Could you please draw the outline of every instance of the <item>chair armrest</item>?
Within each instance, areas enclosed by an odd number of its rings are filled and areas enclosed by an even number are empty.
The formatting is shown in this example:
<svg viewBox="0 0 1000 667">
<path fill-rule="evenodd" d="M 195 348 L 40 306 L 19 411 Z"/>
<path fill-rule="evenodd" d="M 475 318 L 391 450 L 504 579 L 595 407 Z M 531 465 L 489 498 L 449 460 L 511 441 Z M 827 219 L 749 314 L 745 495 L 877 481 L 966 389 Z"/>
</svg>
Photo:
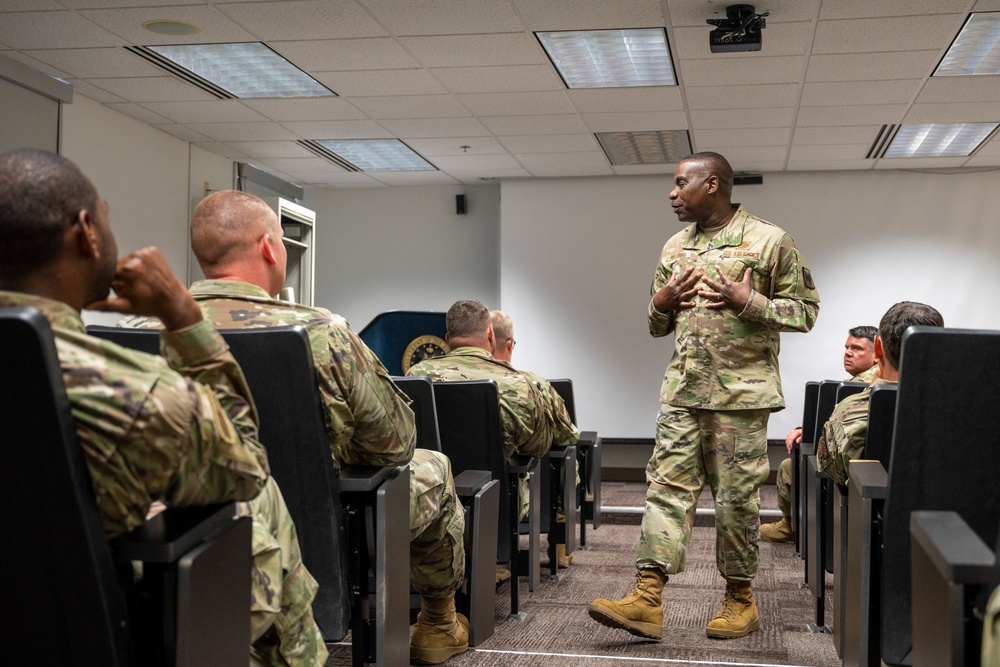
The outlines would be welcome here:
<svg viewBox="0 0 1000 667">
<path fill-rule="evenodd" d="M 800 457 L 816 456 L 816 447 L 815 443 L 801 443 L 798 445 L 800 452 Z"/>
<path fill-rule="evenodd" d="M 168 564 L 176 561 L 198 544 L 231 526 L 236 512 L 234 502 L 201 506 L 168 508 L 132 531 L 111 540 L 110 544 L 116 559 L 120 561 L 137 561 Z"/>
<path fill-rule="evenodd" d="M 948 511 L 913 511 L 910 520 L 910 535 L 922 549 L 945 581 L 961 584 L 989 584 L 996 556 L 979 537 L 957 513 Z"/>
<path fill-rule="evenodd" d="M 510 473 L 521 474 L 532 472 L 537 467 L 539 459 L 532 456 L 527 456 L 514 453 L 508 460 L 508 470 Z"/>
<path fill-rule="evenodd" d="M 860 492 L 861 497 L 876 499 L 885 499 L 888 482 L 887 473 L 879 461 L 853 460 L 849 462 L 849 486 L 855 486 Z"/>
<path fill-rule="evenodd" d="M 578 440 L 576 444 L 581 447 L 591 447 L 595 445 L 598 439 L 598 435 L 596 431 L 581 431 Z"/>
<path fill-rule="evenodd" d="M 398 467 L 394 466 L 385 467 L 352 465 L 343 467 L 339 473 L 340 491 L 350 493 L 361 493 L 373 491 L 382 483 L 394 475 Z"/>
<path fill-rule="evenodd" d="M 461 497 L 466 497 L 473 496 L 487 484 L 491 481 L 492 477 L 490 471 L 472 470 L 466 470 L 454 477 L 454 482 L 457 495 Z"/>
</svg>

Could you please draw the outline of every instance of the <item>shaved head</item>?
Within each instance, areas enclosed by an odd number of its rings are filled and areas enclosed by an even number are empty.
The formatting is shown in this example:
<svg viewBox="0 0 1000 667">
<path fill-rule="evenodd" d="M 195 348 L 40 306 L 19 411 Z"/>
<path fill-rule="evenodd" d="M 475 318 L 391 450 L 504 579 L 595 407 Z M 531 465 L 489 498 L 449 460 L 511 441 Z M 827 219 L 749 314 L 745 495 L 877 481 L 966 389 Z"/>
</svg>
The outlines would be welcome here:
<svg viewBox="0 0 1000 667">
<path fill-rule="evenodd" d="M 714 152 L 706 151 L 692 154 L 684 158 L 681 162 L 696 162 L 703 165 L 708 174 L 716 176 L 719 183 L 719 193 L 728 200 L 731 196 L 734 178 L 734 173 L 730 164 L 726 158 L 720 154 Z"/>
<path fill-rule="evenodd" d="M 226 190 L 213 193 L 200 202 L 196 208 L 191 220 L 191 247 L 206 276 L 213 270 L 246 259 L 262 235 L 269 234 L 276 239 L 280 239 L 280 225 L 276 214 L 266 202 L 251 194 L 233 190 Z"/>
</svg>

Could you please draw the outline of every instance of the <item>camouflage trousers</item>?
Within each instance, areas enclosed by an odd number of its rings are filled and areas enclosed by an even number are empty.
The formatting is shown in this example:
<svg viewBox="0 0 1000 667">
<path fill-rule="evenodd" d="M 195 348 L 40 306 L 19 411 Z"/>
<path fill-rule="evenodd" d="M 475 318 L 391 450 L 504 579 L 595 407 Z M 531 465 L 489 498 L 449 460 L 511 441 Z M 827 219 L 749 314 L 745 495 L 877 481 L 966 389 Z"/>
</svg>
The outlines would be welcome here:
<svg viewBox="0 0 1000 667">
<path fill-rule="evenodd" d="M 461 585 L 464 579 L 465 558 L 464 539 L 464 509 L 457 499 L 450 461 L 443 453 L 417 448 L 410 463 L 410 564 L 412 585 L 421 595 L 438 598 L 447 596 Z"/>
<path fill-rule="evenodd" d="M 311 605 L 318 589 L 317 583 L 303 564 L 295 527 L 279 489 L 273 478 L 269 478 L 262 492 L 253 501 L 237 504 L 237 516 L 252 516 L 252 531 L 251 638 L 251 664 L 272 667 L 323 667 L 329 653 L 314 619 Z"/>
<path fill-rule="evenodd" d="M 757 572 L 759 527 L 759 486 L 766 480 L 769 470 L 766 448 L 766 427 L 770 410 L 711 411 L 676 407 L 663 404 L 657 418 L 657 436 L 653 454 L 647 466 L 646 474 L 648 486 L 636 564 L 638 568 L 659 568 L 669 575 L 683 571 L 698 498 L 707 482 L 715 498 L 716 551 L 717 567 L 727 581 L 751 581 Z"/>
<path fill-rule="evenodd" d="M 779 466 L 776 477 L 776 483 L 778 503 L 779 507 L 786 522 L 790 520 L 791 510 L 792 458 L 785 458 Z"/>
</svg>

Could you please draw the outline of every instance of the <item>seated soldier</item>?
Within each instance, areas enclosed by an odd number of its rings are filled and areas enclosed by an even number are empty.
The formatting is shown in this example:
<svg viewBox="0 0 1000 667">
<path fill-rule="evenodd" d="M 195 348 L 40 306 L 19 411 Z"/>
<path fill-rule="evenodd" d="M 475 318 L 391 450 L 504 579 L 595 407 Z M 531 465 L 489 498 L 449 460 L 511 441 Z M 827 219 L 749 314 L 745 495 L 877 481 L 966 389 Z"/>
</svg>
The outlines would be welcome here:
<svg viewBox="0 0 1000 667">
<path fill-rule="evenodd" d="M 492 353 L 495 337 L 488 309 L 478 301 L 464 300 L 454 303 L 446 315 L 446 338 L 451 348 L 450 354 L 421 361 L 406 372 L 410 376 L 428 376 L 432 381 L 495 380 L 498 386 L 501 417 L 503 426 L 505 455 L 544 456 L 551 447 L 553 419 L 546 409 L 546 402 L 540 390 L 528 376 L 493 358 Z M 521 520 L 528 514 L 528 492 L 526 480 L 522 479 L 519 490 Z M 497 583 L 509 577 L 509 571 L 502 567 L 497 568 Z"/>
<path fill-rule="evenodd" d="M 225 342 L 203 317 L 158 250 L 148 247 L 117 261 L 117 245 L 107 221 L 108 208 L 91 183 L 72 162 L 52 153 L 19 149 L 0 156 L 0 290 L 0 307 L 30 306 L 38 309 L 50 322 L 78 436 L 93 483 L 102 526 L 110 539 L 142 524 L 154 500 L 176 507 L 240 500 L 237 513 L 253 517 L 252 635 L 251 664 L 321 667 L 328 654 L 311 612 L 316 583 L 302 564 L 294 528 L 276 484 L 269 478 L 265 450 L 256 440 L 256 417 L 246 383 Z M 147 355 L 87 335 L 80 314 L 83 307 L 158 317 L 164 322 L 164 357 Z M 107 299 L 112 285 L 117 298 Z"/>
<path fill-rule="evenodd" d="M 870 387 L 857 394 L 848 397 L 837 404 L 818 441 L 816 452 L 818 469 L 830 476 L 837 483 L 843 485 L 848 483 L 849 461 L 858 457 L 863 451 L 866 441 Z M 898 383 L 900 354 L 903 334 L 911 326 L 921 325 L 943 327 L 943 318 L 937 310 L 925 304 L 905 301 L 893 305 L 882 317 L 874 347 L 875 355 L 879 362 L 880 376 L 871 386 Z"/>
<path fill-rule="evenodd" d="M 850 374 L 849 381 L 871 383 L 878 375 L 879 367 L 874 352 L 874 342 L 877 331 L 876 327 L 864 325 L 851 328 L 846 342 L 843 364 L 845 371 Z M 783 515 L 779 521 L 761 525 L 760 534 L 762 540 L 773 542 L 795 542 L 795 534 L 790 527 L 792 464 L 791 458 L 785 458 L 779 466 L 776 481 L 779 508 Z M 794 445 L 801 442 L 802 428 L 798 427 L 791 430 L 786 437 L 786 446 L 788 453 L 792 453 Z"/>
<path fill-rule="evenodd" d="M 532 372 L 521 370 L 524 374 L 534 381 L 539 388 L 546 403 L 546 409 L 552 424 L 552 445 L 562 447 L 576 444 L 579 439 L 579 430 L 574 424 L 562 398 L 546 379 Z M 512 321 L 507 314 L 499 310 L 494 310 L 489 312 L 494 331 L 493 358 L 513 368 L 511 362 L 515 341 Z M 565 544 L 553 545 L 549 544 L 549 559 L 557 558 L 557 567 L 566 568 L 571 566 L 573 554 L 566 555 Z M 559 498 L 560 508 L 557 519 L 561 523 L 565 523 L 566 519 L 562 507 L 563 498 Z M 577 484 L 580 476 L 577 471 Z"/>
<path fill-rule="evenodd" d="M 468 649 L 468 619 L 455 611 L 454 594 L 464 581 L 464 510 L 458 502 L 449 459 L 439 452 L 414 448 L 416 435 L 414 414 L 404 393 L 395 386 L 381 362 L 340 316 L 324 310 L 271 298 L 282 289 L 286 275 L 286 253 L 282 240 L 283 233 L 277 215 L 260 197 L 231 190 L 213 193 L 198 204 L 191 220 L 191 247 L 207 279 L 193 284 L 189 291 L 207 318 L 219 329 L 302 325 L 310 340 L 334 465 L 394 466 L 410 463 L 410 578 L 421 597 L 421 609 L 411 640 L 411 661 L 434 665 Z M 154 320 L 125 319 L 123 326 L 143 327 L 160 326 Z"/>
</svg>

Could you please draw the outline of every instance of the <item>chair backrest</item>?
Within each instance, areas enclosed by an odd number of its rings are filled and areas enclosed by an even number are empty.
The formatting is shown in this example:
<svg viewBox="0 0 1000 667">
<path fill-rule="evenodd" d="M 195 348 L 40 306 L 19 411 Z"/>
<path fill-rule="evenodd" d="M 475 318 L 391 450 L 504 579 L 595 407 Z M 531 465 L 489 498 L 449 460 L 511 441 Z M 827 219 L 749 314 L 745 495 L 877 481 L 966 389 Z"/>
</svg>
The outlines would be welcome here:
<svg viewBox="0 0 1000 667">
<path fill-rule="evenodd" d="M 996 544 L 1000 511 L 1000 423 L 1000 377 L 1000 332 L 912 326 L 904 335 L 882 531 L 881 603 L 882 607 L 881 647 L 883 660 L 889 664 L 901 664 L 912 650 L 909 520 L 912 510 L 956 511 L 986 544 Z"/>
<path fill-rule="evenodd" d="M 841 385 L 841 381 L 831 380 L 826 380 L 819 383 L 817 403 L 813 430 L 814 442 L 817 442 L 822 434 L 824 426 L 829 419 L 837 403 L 837 393 Z"/>
<path fill-rule="evenodd" d="M 10 664 L 93 665 L 127 665 L 132 660 L 126 604 L 96 506 L 92 484 L 77 437 L 49 323 L 37 310 L 26 308 L 0 309 L 0 501 L 6 509 L 0 513 L 0 588 L 14 606 L 5 617 L 0 633 L 4 640 L 4 661 Z"/>
<path fill-rule="evenodd" d="M 313 604 L 314 616 L 326 640 L 342 640 L 349 628 L 351 603 L 349 595 L 347 539 L 337 477 L 335 472 L 307 334 L 299 325 L 257 329 L 220 330 L 242 369 L 254 398 L 260 420 L 260 440 L 267 449 L 271 473 L 277 482 L 296 527 L 304 563 L 319 584 L 319 590 Z"/>
<path fill-rule="evenodd" d="M 431 380 L 425 376 L 395 376 L 391 379 L 411 400 L 410 406 L 415 415 L 417 436 L 417 447 L 430 450 L 441 451 L 441 445 L 436 407 Z"/>
<path fill-rule="evenodd" d="M 510 505 L 510 486 L 507 479 L 507 464 L 504 454 L 504 440 L 497 386 L 493 379 L 455 382 L 434 382 L 433 387 L 437 410 L 442 450 L 451 460 L 454 476 L 466 470 L 489 470 L 492 478 L 500 482 L 500 511 L 498 519 L 498 562 L 508 562 L 516 548 L 511 542 L 512 521 L 518 521 L 506 510 Z"/>
<path fill-rule="evenodd" d="M 897 385 L 875 385 L 870 392 L 869 414 L 864 454 L 863 458 L 881 462 L 884 468 L 888 470 L 890 457 L 897 396 Z"/>
<path fill-rule="evenodd" d="M 575 409 L 575 402 L 573 392 L 573 384 L 571 379 L 562 378 L 548 380 L 551 385 L 564 401 L 567 410 L 573 423 L 577 424 Z"/>
<path fill-rule="evenodd" d="M 131 329 L 97 325 L 88 325 L 86 329 L 89 334 L 115 343 L 123 347 L 148 353 L 154 355 L 160 355 L 160 339 L 159 330 L 153 329 Z"/>
<path fill-rule="evenodd" d="M 801 423 L 803 432 L 801 442 L 808 444 L 815 444 L 816 440 L 816 414 L 818 406 L 819 391 L 820 383 L 815 381 L 808 381 L 805 386 L 803 415 Z"/>
</svg>

